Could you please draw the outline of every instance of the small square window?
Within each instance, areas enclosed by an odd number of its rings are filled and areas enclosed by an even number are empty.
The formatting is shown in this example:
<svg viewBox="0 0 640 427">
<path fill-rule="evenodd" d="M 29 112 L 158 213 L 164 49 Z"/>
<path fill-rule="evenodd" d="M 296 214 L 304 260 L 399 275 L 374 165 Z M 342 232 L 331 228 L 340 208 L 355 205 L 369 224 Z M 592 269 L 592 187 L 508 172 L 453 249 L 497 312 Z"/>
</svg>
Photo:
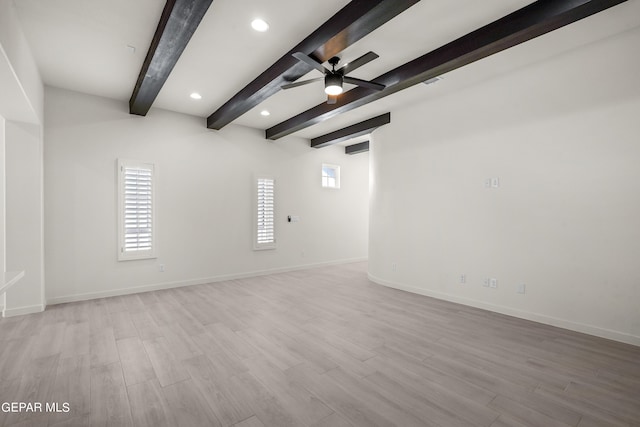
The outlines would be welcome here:
<svg viewBox="0 0 640 427">
<path fill-rule="evenodd" d="M 322 187 L 329 188 L 340 189 L 340 166 L 335 165 L 323 164 L 322 167 Z"/>
</svg>

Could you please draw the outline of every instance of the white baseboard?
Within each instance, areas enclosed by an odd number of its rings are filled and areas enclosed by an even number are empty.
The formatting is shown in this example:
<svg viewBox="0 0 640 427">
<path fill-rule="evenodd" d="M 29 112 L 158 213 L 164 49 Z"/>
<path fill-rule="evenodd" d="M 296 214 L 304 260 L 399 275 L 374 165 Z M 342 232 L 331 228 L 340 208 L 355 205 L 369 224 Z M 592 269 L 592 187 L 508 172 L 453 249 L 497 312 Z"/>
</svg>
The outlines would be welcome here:
<svg viewBox="0 0 640 427">
<path fill-rule="evenodd" d="M 53 305 L 71 302 L 81 301 L 153 291 L 225 281 L 237 279 L 256 277 L 272 274 L 303 270 L 326 266 L 346 264 L 367 261 L 366 257 L 362 258 L 357 258 L 324 262 L 287 267 L 221 275 L 211 277 L 159 283 L 141 286 L 122 288 L 105 291 L 70 295 L 47 298 L 47 305 Z"/>
<path fill-rule="evenodd" d="M 3 308 L 2 312 L 4 317 L 10 317 L 38 313 L 43 312 L 47 306 L 40 304 L 36 305 L 7 309 Z"/>
<path fill-rule="evenodd" d="M 633 335 L 589 325 L 539 314 L 506 307 L 469 299 L 435 291 L 419 288 L 413 286 L 391 282 L 368 274 L 369 279 L 373 282 L 380 285 L 421 295 L 474 307 L 523 319 L 595 336 L 637 346 L 640 346 L 640 337 Z"/>
</svg>

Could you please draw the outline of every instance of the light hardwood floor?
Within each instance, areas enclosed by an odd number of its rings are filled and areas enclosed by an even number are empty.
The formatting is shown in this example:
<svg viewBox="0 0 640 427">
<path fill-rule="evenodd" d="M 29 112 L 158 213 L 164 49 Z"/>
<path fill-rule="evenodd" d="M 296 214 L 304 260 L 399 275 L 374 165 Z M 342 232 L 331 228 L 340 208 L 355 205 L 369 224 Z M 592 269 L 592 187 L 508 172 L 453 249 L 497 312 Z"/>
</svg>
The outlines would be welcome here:
<svg viewBox="0 0 640 427">
<path fill-rule="evenodd" d="M 239 427 L 448 426 L 640 426 L 640 348 L 378 286 L 367 281 L 365 263 L 361 263 L 54 306 L 39 314 L 0 320 L 0 402 L 69 402 L 69 413 L 0 413 L 0 426 L 234 426 Z"/>
</svg>

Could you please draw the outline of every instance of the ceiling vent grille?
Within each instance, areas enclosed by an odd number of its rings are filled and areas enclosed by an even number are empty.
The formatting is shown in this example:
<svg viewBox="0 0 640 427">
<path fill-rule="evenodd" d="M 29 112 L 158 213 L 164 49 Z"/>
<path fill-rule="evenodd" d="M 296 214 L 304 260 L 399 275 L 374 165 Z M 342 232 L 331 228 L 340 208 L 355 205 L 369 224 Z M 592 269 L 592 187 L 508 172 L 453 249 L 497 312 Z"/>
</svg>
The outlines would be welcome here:
<svg viewBox="0 0 640 427">
<path fill-rule="evenodd" d="M 442 77 L 435 77 L 428 79 L 422 82 L 426 85 L 430 85 L 435 83 L 443 79 Z"/>
</svg>

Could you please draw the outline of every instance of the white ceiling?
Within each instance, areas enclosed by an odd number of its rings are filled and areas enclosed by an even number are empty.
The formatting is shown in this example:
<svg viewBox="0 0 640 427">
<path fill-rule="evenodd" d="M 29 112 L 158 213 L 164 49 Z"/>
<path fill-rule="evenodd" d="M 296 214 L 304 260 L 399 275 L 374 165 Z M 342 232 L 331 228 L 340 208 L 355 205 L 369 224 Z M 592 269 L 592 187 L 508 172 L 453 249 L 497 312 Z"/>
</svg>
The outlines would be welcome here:
<svg viewBox="0 0 640 427">
<path fill-rule="evenodd" d="M 301 4 L 300 0 L 214 0 L 211 6 L 156 100 L 153 106 L 205 118 L 350 1 L 346 0 L 326 0 Z M 24 31 L 33 51 L 45 84 L 95 95 L 128 101 L 165 3 L 160 0 L 14 0 Z M 446 75 L 444 80 L 434 85 L 418 85 L 297 133 L 310 138 L 404 106 L 419 102 L 426 97 L 435 98 L 534 63 L 640 25 L 640 0 L 631 0 L 624 4 Z M 371 79 L 528 4 L 532 0 L 423 0 L 344 51 L 340 56 L 349 61 L 371 50 L 381 57 L 355 71 L 353 77 Z M 322 83 L 318 83 L 279 92 L 238 119 L 234 123 L 256 128 L 265 129 L 325 101 Z M 272 27 L 265 34 L 251 30 L 250 23 L 255 16 L 265 19 Z M 204 99 L 193 101 L 188 95 L 195 91 L 201 93 Z M 265 108 L 272 114 L 265 118 L 258 113 Z M 303 78 L 320 77 L 319 72 L 313 71 Z M 136 47 L 134 54 L 128 46 Z"/>
</svg>

